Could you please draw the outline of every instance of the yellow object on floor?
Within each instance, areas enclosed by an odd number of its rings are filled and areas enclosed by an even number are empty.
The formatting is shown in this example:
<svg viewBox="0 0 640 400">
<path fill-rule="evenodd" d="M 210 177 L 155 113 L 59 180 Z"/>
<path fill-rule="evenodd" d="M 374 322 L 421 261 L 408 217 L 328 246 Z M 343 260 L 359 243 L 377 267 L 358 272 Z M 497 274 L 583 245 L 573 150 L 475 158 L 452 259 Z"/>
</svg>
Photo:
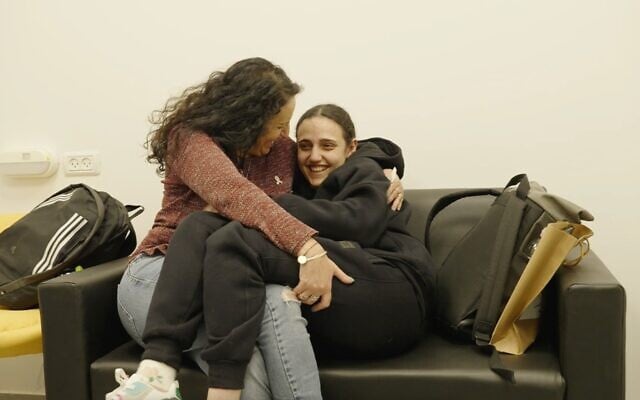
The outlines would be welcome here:
<svg viewBox="0 0 640 400">
<path fill-rule="evenodd" d="M 42 336 L 39 309 L 23 310 L 12 310 L 0 309 L 0 357 L 11 357 L 28 354 L 42 353 Z M 21 217 L 21 214 L 5 214 L 0 216 L 0 232 L 1 232 Z"/>
</svg>

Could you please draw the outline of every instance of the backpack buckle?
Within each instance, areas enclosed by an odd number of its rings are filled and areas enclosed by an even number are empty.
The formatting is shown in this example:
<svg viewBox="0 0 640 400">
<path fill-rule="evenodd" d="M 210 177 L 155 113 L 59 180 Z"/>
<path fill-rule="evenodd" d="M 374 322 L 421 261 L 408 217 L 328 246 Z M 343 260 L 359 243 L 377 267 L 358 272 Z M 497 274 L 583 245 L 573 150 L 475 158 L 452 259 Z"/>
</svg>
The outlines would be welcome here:
<svg viewBox="0 0 640 400">
<path fill-rule="evenodd" d="M 489 346 L 491 338 L 493 329 L 493 325 L 485 321 L 476 321 L 476 325 L 474 331 L 474 335 L 475 341 L 478 346 Z"/>
</svg>

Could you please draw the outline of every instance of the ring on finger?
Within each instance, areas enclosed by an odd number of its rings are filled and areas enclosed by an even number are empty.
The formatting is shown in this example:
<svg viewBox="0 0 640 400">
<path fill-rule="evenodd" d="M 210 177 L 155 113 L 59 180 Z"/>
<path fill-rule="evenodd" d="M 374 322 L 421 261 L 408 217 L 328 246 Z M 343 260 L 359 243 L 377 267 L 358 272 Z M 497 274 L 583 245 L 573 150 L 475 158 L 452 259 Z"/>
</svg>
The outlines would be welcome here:
<svg viewBox="0 0 640 400">
<path fill-rule="evenodd" d="M 319 298 L 319 296 L 311 296 L 307 299 L 310 301 L 314 302 L 318 300 Z"/>
</svg>

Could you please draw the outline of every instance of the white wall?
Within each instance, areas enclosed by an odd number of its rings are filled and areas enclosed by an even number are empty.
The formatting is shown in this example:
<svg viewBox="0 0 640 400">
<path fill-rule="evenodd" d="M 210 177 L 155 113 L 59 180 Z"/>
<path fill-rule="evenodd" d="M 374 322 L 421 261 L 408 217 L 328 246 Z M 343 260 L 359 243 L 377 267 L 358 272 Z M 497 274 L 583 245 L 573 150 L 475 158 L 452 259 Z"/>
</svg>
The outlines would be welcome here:
<svg viewBox="0 0 640 400">
<path fill-rule="evenodd" d="M 353 114 L 360 136 L 385 136 L 403 146 L 408 169 L 404 182 L 408 188 L 435 187 L 501 186 L 513 174 L 524 171 L 551 190 L 582 205 L 595 214 L 593 247 L 628 290 L 627 381 L 629 398 L 640 397 L 640 385 L 630 377 L 640 374 L 638 274 L 632 263 L 636 257 L 640 168 L 636 149 L 640 123 L 640 26 L 640 3 L 630 0 L 448 1 L 398 1 L 379 3 L 345 0 L 246 2 L 241 1 L 167 2 L 113 1 L 109 2 L 0 0 L 0 150 L 42 148 L 58 153 L 80 150 L 98 150 L 102 157 L 103 174 L 84 181 L 108 191 L 125 202 L 143 203 L 148 211 L 135 222 L 140 235 L 145 233 L 159 204 L 161 187 L 152 167 L 144 162 L 143 141 L 148 130 L 147 115 L 185 87 L 205 79 L 212 70 L 225 68 L 241 58 L 260 55 L 282 65 L 293 78 L 304 85 L 295 116 L 316 103 L 330 101 L 343 105 Z M 0 180 L 0 212 L 25 211 L 49 193 L 75 180 L 58 173 L 54 178 L 33 180 Z"/>
</svg>

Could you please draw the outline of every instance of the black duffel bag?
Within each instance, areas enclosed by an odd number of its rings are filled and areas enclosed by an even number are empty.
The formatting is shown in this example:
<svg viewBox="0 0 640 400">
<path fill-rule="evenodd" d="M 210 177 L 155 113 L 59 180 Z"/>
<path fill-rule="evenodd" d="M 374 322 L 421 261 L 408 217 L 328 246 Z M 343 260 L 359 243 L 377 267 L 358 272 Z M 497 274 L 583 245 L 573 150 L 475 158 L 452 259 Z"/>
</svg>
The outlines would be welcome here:
<svg viewBox="0 0 640 400">
<path fill-rule="evenodd" d="M 142 212 L 143 208 L 139 206 L 126 206 L 105 192 L 97 191 L 85 184 L 73 184 L 52 195 L 0 234 L 0 305 L 12 309 L 24 309 L 38 306 L 37 285 L 44 281 L 79 267 L 84 268 L 89 267 L 130 254 L 136 246 L 136 235 L 130 220 Z"/>
</svg>

